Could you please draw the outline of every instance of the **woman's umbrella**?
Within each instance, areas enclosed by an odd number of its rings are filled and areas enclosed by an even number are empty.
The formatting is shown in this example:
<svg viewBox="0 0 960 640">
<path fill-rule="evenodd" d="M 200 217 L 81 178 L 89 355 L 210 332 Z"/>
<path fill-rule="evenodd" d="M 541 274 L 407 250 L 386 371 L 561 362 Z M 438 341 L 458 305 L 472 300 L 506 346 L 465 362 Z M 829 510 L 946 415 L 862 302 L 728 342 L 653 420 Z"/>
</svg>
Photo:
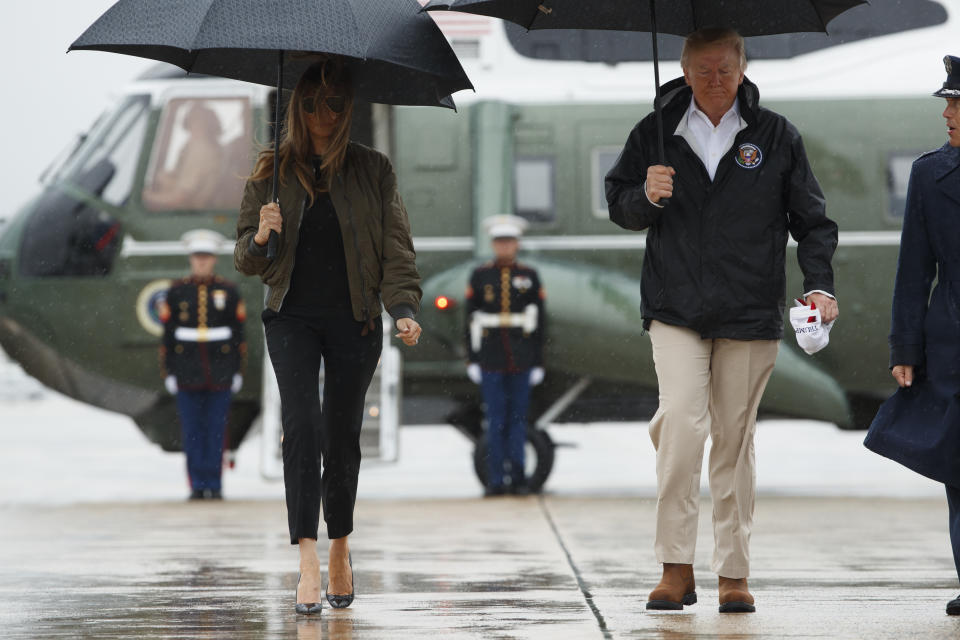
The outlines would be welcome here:
<svg viewBox="0 0 960 640">
<path fill-rule="evenodd" d="M 421 13 L 416 0 L 120 0 L 97 20 L 70 46 L 69 50 L 98 50 L 137 56 L 174 64 L 189 72 L 230 78 L 278 87 L 274 122 L 278 119 L 280 97 L 283 86 L 292 86 L 306 68 L 318 60 L 317 53 L 342 56 L 353 80 L 355 95 L 368 101 L 390 104 L 454 107 L 451 93 L 473 88 L 449 44 L 431 18 Z M 268 256 L 275 256 L 276 234 L 272 231 Z M 277 201 L 277 162 L 274 163 L 273 199 Z M 275 136 L 275 153 L 278 149 L 279 136 Z"/>
<path fill-rule="evenodd" d="M 682 36 L 702 28 L 717 27 L 733 28 L 743 36 L 770 35 L 784 33 L 826 31 L 826 25 L 834 18 L 848 9 L 867 2 L 860 0 L 659 0 L 660 15 L 655 0 L 431 0 L 424 10 L 449 10 L 501 18 L 529 29 L 588 29 L 630 31 L 649 31 L 652 35 L 656 98 L 654 104 L 658 128 L 658 146 L 661 164 L 665 164 L 661 113 L 657 31 Z"/>
</svg>

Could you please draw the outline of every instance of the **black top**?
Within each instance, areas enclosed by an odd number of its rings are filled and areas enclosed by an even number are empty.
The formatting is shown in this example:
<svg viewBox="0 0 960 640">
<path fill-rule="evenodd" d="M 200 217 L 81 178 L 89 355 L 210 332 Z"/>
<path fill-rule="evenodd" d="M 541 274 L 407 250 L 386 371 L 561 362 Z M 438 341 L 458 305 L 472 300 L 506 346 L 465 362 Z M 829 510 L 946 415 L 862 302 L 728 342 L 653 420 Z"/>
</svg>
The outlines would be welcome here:
<svg viewBox="0 0 960 640">
<path fill-rule="evenodd" d="M 283 311 L 351 310 L 351 304 L 342 236 L 335 209 L 328 192 L 317 192 L 313 203 L 304 213 L 300 227 L 296 256 L 289 289 L 283 303 Z"/>
</svg>

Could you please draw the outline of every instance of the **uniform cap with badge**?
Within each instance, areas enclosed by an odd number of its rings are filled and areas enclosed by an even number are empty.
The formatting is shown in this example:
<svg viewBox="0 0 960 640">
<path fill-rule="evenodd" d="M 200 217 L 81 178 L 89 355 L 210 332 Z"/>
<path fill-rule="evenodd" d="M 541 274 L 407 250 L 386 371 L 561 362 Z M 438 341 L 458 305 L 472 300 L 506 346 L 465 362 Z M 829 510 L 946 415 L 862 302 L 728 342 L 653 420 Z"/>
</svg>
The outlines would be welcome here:
<svg viewBox="0 0 960 640">
<path fill-rule="evenodd" d="M 225 237 L 215 231 L 204 229 L 196 229 L 188 231 L 181 236 L 181 240 L 186 247 L 189 254 L 208 254 L 217 255 L 225 242 Z"/>
<path fill-rule="evenodd" d="M 484 220 L 484 225 L 488 234 L 492 239 L 503 238 L 518 238 L 522 236 L 529 224 L 527 220 L 518 216 L 507 214 L 500 214 L 488 218 Z"/>
<path fill-rule="evenodd" d="M 960 98 L 960 57 L 947 55 L 943 59 L 947 77 L 941 88 L 932 94 L 934 97 L 953 98 Z"/>
</svg>

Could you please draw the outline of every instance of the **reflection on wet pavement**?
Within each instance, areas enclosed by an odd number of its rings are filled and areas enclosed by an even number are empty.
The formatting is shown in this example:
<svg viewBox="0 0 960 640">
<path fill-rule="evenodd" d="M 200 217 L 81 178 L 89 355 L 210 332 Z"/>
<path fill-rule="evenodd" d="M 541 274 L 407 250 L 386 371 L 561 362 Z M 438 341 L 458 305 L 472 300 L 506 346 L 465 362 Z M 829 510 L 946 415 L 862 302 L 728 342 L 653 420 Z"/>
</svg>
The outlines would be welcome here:
<svg viewBox="0 0 960 640">
<path fill-rule="evenodd" d="M 360 501 L 357 510 L 357 530 L 351 538 L 356 575 L 357 601 L 346 611 L 327 608 L 318 619 L 295 615 L 296 551 L 286 541 L 284 505 L 274 501 L 15 507 L 0 509 L 0 636 L 7 638 L 295 638 L 299 640 L 397 638 L 659 638 L 948 638 L 960 636 L 960 621 L 944 616 L 943 607 L 958 592 L 945 527 L 946 506 L 937 500 L 763 498 L 758 503 L 751 582 L 759 607 L 756 615 L 719 615 L 716 606 L 716 577 L 710 573 L 710 516 L 702 517 L 696 570 L 700 603 L 676 613 L 647 613 L 643 602 L 659 575 L 651 548 L 653 504 L 648 498 L 534 498 L 493 500 Z"/>
</svg>

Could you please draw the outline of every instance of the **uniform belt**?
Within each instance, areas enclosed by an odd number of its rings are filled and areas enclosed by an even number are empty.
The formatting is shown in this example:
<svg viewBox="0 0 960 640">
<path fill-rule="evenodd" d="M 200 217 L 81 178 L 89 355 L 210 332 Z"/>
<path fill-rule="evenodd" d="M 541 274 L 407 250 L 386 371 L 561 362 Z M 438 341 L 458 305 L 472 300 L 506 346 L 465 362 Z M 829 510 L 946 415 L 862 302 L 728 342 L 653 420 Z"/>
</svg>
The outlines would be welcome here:
<svg viewBox="0 0 960 640">
<path fill-rule="evenodd" d="M 232 336 L 232 329 L 228 326 L 222 326 L 220 327 L 199 328 L 185 327 L 177 327 L 174 336 L 178 341 L 187 342 L 197 342 L 220 341 L 229 340 Z"/>
<path fill-rule="evenodd" d="M 522 328 L 525 333 L 531 333 L 537 329 L 538 323 L 538 307 L 534 304 L 530 304 L 520 313 L 489 313 L 478 311 L 473 312 L 470 325 L 471 345 L 473 352 L 480 351 L 483 328 Z"/>
</svg>

